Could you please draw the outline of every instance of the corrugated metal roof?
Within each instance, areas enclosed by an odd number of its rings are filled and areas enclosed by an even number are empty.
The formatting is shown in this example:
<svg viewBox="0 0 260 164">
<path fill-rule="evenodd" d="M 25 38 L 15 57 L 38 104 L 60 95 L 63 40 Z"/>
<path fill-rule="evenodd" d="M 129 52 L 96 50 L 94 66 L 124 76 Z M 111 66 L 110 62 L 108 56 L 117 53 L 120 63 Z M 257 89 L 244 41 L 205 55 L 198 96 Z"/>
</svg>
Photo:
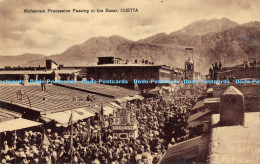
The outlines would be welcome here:
<svg viewBox="0 0 260 164">
<path fill-rule="evenodd" d="M 1 122 L 13 119 L 22 117 L 22 115 L 18 113 L 12 111 L 2 108 L 0 108 L 0 122 Z"/>
<path fill-rule="evenodd" d="M 47 90 L 43 91 L 42 90 L 40 85 L 33 85 L 25 86 L 21 85 L 17 86 L 13 86 L 1 85 L 0 88 L 0 101 L 14 104 L 36 111 L 43 113 L 50 112 L 65 110 L 73 109 L 82 107 L 95 105 L 95 103 L 100 101 L 107 102 L 112 100 L 112 98 L 102 96 L 98 95 L 95 95 L 95 101 L 86 101 L 86 97 L 91 94 L 85 91 L 81 91 L 73 89 L 55 85 L 46 85 Z M 27 96 L 21 100 L 17 99 L 16 93 L 20 90 L 24 90 L 23 91 Z M 78 100 L 73 100 L 76 98 Z M 30 107 L 31 104 L 31 109 Z"/>
<path fill-rule="evenodd" d="M 82 82 L 77 82 L 76 84 L 72 83 L 73 84 L 59 84 L 59 85 L 82 90 L 88 92 L 96 93 L 99 94 L 99 93 L 103 95 L 107 95 L 116 98 L 120 98 L 128 96 L 133 96 L 139 94 L 139 92 L 137 91 L 132 90 L 123 88 L 121 87 L 109 85 L 100 84 L 96 83 L 96 84 L 87 83 L 83 84 Z"/>
</svg>

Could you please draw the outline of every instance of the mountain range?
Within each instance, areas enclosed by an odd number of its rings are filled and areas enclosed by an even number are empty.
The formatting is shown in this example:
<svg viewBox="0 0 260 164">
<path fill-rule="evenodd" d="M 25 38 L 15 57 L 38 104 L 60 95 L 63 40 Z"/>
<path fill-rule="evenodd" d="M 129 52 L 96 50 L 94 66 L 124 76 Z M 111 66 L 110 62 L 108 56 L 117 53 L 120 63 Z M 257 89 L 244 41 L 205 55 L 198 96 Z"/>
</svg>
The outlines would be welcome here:
<svg viewBox="0 0 260 164">
<path fill-rule="evenodd" d="M 195 63 L 195 70 L 205 74 L 213 62 L 222 62 L 224 66 L 230 66 L 243 63 L 243 61 L 253 58 L 259 59 L 260 49 L 260 22 L 251 22 L 241 25 L 226 18 L 218 19 L 202 20 L 194 22 L 183 28 L 170 34 L 160 33 L 147 38 L 136 41 L 129 40 L 120 36 L 114 35 L 110 37 L 94 37 L 79 45 L 73 45 L 63 52 L 55 55 L 47 56 L 32 54 L 30 58 L 28 58 L 25 53 L 25 57 L 21 59 L 22 55 L 14 57 L 0 56 L 1 63 L 11 66 L 17 66 L 18 59 L 21 66 L 45 66 L 45 59 L 52 59 L 58 63 L 67 66 L 81 66 L 94 65 L 97 61 L 97 57 L 102 56 L 114 56 L 129 60 L 130 62 L 136 59 L 140 62 L 143 58 L 155 62 L 155 64 L 169 65 L 172 67 L 184 68 L 184 63 L 188 56 L 192 56 L 190 52 L 185 52 L 185 47 L 191 47 L 194 49 L 193 54 L 193 59 Z"/>
<path fill-rule="evenodd" d="M 34 60 L 41 59 L 45 57 L 45 55 L 39 54 L 35 54 L 25 53 L 25 54 L 14 56 L 0 56 L 0 68 L 7 66 L 17 66 L 21 65 L 20 66 L 25 64 L 32 60 Z"/>
</svg>

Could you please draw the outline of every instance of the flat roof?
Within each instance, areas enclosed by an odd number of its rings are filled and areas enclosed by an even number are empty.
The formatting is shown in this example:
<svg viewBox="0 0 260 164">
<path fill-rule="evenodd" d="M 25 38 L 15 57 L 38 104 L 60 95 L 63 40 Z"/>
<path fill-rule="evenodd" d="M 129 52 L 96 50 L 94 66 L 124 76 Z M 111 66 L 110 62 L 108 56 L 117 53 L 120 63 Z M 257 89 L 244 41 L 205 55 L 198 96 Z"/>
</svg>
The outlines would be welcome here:
<svg viewBox="0 0 260 164">
<path fill-rule="evenodd" d="M 96 57 L 99 58 L 117 58 L 113 56 L 99 56 L 101 57 Z"/>
<path fill-rule="evenodd" d="M 98 65 L 88 66 L 89 67 L 130 67 L 128 66 L 134 67 L 132 66 L 141 67 L 160 67 L 163 65 L 156 65 L 142 64 L 100 64 L 102 65 Z"/>
<path fill-rule="evenodd" d="M 260 156 L 259 158 L 260 150 L 260 112 L 251 112 L 249 113 L 245 113 L 245 119 L 244 126 L 230 126 L 216 127 L 212 129 L 210 149 L 210 158 L 209 162 L 213 164 L 226 163 L 260 163 Z M 218 123 L 220 119 L 220 115 L 215 113 L 212 117 L 212 124 Z"/>
<path fill-rule="evenodd" d="M 16 75 L 25 74 L 50 74 L 54 71 L 50 70 L 45 71 L 43 70 L 35 70 L 37 71 L 29 70 L 3 70 L 5 71 L 0 71 L 0 75 L 9 74 L 18 74 Z"/>
<path fill-rule="evenodd" d="M 163 69 L 172 70 L 171 68 L 168 68 L 162 65 L 158 65 L 142 64 L 103 64 L 99 65 L 95 65 L 86 67 L 88 68 L 103 67 L 111 67 L 109 68 L 114 67 L 159 67 Z"/>
<path fill-rule="evenodd" d="M 7 75 L 11 74 L 14 75 L 29 74 L 50 74 L 54 72 L 55 71 L 55 72 L 60 74 L 64 74 L 68 73 L 69 74 L 74 72 L 78 72 L 81 70 L 77 69 L 74 70 L 70 69 L 63 69 L 65 70 L 46 70 L 48 71 L 42 70 L 34 70 L 36 71 L 32 70 L 7 70 L 1 71 L 0 69 L 0 75 Z"/>
</svg>

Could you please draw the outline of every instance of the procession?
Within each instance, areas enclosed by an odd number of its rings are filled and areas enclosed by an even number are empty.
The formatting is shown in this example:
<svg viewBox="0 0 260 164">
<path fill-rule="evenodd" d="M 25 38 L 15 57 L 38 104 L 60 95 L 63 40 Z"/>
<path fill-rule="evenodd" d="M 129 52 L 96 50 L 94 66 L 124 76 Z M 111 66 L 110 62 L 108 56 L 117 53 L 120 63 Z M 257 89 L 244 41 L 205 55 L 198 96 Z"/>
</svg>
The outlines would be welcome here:
<svg viewBox="0 0 260 164">
<path fill-rule="evenodd" d="M 21 130 L 18 132 L 9 132 L 2 136 L 3 146 L 1 150 L 1 163 L 90 163 L 137 163 L 141 164 L 158 163 L 167 148 L 175 144 L 197 136 L 201 133 L 199 129 L 192 128 L 188 128 L 187 120 L 189 116 L 189 111 L 196 102 L 196 98 L 191 98 L 168 95 L 169 96 L 158 96 L 140 100 L 125 104 L 125 109 L 131 112 L 135 117 L 134 119 L 138 128 L 137 136 L 121 139 L 113 136 L 113 115 L 106 116 L 102 113 L 102 109 L 93 117 L 77 122 L 73 122 L 73 112 L 70 120 L 68 128 L 59 128 L 55 127 L 46 129 L 44 126 L 32 129 Z"/>
</svg>

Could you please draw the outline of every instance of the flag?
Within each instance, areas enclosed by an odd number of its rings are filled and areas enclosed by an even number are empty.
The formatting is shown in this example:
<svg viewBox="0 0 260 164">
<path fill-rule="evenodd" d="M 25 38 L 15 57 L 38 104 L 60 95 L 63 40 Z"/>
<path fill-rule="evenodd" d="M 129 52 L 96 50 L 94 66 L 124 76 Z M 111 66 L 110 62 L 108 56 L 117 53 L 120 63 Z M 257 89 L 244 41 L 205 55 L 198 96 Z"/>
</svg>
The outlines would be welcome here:
<svg viewBox="0 0 260 164">
<path fill-rule="evenodd" d="M 68 123 L 68 127 L 69 127 L 73 124 L 72 119 L 72 110 L 71 113 Z"/>
<path fill-rule="evenodd" d="M 42 145 L 51 146 L 52 146 L 52 142 L 50 138 L 47 136 L 45 132 L 43 134 Z"/>
<path fill-rule="evenodd" d="M 101 145 L 102 140 L 101 139 L 102 133 L 104 122 L 104 113 L 103 104 L 101 100 L 101 106 L 99 116 L 99 122 L 100 126 L 99 135 L 99 144 Z"/>
<path fill-rule="evenodd" d="M 69 121 L 69 123 L 68 123 L 71 127 L 71 136 L 70 147 L 71 159 L 71 163 L 73 163 L 73 110 L 71 110 L 71 115 Z"/>
<path fill-rule="evenodd" d="M 70 133 L 71 131 L 71 125 L 73 125 L 72 114 L 72 110 L 71 113 L 67 126 L 65 126 L 66 128 L 66 132 Z"/>
<path fill-rule="evenodd" d="M 103 104 L 101 101 L 100 117 L 99 115 L 100 127 L 102 128 L 104 124 L 104 113 Z"/>
</svg>

